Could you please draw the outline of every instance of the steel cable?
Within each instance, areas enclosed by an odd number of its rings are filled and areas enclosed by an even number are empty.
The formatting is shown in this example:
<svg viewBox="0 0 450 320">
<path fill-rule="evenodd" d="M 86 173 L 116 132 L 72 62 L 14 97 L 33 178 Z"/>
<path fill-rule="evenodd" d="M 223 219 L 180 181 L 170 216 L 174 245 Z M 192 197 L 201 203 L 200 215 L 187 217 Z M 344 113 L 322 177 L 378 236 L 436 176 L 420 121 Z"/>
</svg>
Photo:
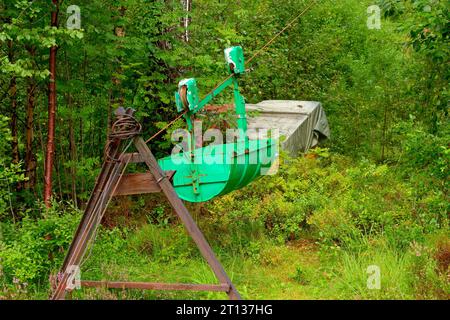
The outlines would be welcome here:
<svg viewBox="0 0 450 320">
<path fill-rule="evenodd" d="M 312 0 L 309 5 L 294 18 L 280 31 L 254 54 L 247 62 L 248 65 L 251 62 L 265 50 L 282 34 L 288 29 L 302 16 L 309 11 L 312 7 L 319 2 L 316 0 Z M 148 143 L 158 136 L 172 125 L 189 111 L 188 109 L 181 114 L 152 136 L 144 143 Z M 207 96 L 211 94 L 220 86 L 235 75 L 233 73 L 226 78 L 218 85 L 205 96 Z"/>
<path fill-rule="evenodd" d="M 142 130 L 142 126 L 138 120 L 134 116 L 127 114 L 123 114 L 117 119 L 112 126 L 111 131 L 108 136 L 108 140 L 105 147 L 105 158 L 114 162 L 118 162 L 120 160 L 115 158 L 110 154 L 111 150 L 112 143 L 115 143 L 119 140 L 127 140 L 132 138 L 140 134 Z"/>
</svg>

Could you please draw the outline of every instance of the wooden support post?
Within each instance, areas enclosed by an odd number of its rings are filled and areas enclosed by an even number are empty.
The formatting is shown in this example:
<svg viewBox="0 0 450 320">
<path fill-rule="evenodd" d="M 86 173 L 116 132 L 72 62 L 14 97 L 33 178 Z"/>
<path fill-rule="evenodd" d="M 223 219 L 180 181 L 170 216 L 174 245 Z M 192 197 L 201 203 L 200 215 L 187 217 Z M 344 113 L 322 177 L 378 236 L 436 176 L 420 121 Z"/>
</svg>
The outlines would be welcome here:
<svg viewBox="0 0 450 320">
<path fill-rule="evenodd" d="M 229 298 L 235 300 L 239 300 L 241 299 L 240 295 L 221 265 L 207 241 L 181 200 L 178 196 L 173 186 L 164 173 L 158 164 L 156 159 L 153 155 L 143 139 L 141 137 L 137 137 L 133 140 L 137 149 L 142 156 L 144 161 L 147 165 L 169 201 L 172 207 L 185 226 L 189 234 L 197 245 L 201 253 L 210 266 L 218 279 L 221 283 L 229 285 L 230 289 L 228 293 Z"/>
<path fill-rule="evenodd" d="M 139 173 L 129 174 L 122 176 L 121 181 L 114 193 L 113 196 L 135 195 L 138 194 L 159 193 L 162 191 L 159 185 L 156 181 L 152 173 Z M 173 177 L 176 171 L 169 171 L 164 173 L 170 181 Z"/>
</svg>

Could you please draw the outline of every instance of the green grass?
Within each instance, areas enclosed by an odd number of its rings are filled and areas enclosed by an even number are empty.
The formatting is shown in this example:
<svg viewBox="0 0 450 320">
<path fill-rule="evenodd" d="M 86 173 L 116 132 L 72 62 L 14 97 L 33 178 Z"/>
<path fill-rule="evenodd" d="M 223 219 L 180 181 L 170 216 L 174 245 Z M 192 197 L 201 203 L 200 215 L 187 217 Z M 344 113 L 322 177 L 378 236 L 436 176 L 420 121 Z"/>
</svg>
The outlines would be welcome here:
<svg viewBox="0 0 450 320">
<path fill-rule="evenodd" d="M 258 254 L 251 257 L 246 257 L 216 248 L 225 269 L 237 287 L 244 299 L 410 299 L 425 297 L 435 299 L 448 297 L 448 282 L 444 279 L 439 280 L 436 275 L 423 277 L 422 272 L 427 272 L 426 265 L 431 262 L 426 255 L 427 246 L 421 247 L 422 255 L 417 257 L 417 248 L 412 248 L 401 254 L 390 248 L 382 241 L 373 243 L 365 250 L 358 252 L 348 252 L 342 249 L 329 249 L 324 251 L 322 246 L 308 240 L 301 240 L 278 245 L 268 241 L 263 244 Z M 185 248 L 181 247 L 164 255 L 162 260 L 159 252 L 132 250 L 137 247 L 157 247 L 160 240 L 153 238 L 154 233 L 164 234 L 169 231 L 164 228 L 147 225 L 130 235 L 130 241 L 125 241 L 119 246 L 101 240 L 98 247 L 94 249 L 89 260 L 82 268 L 82 278 L 92 280 L 110 280 L 197 283 L 216 283 L 214 275 L 192 245 L 188 255 L 183 255 Z M 169 292 L 153 291 L 88 289 L 84 288 L 73 292 L 71 299 L 227 299 L 224 293 L 197 292 Z M 37 290 L 17 290 L 17 286 L 3 291 L 3 298 L 24 298 L 45 299 L 48 293 L 48 287 L 43 286 Z M 378 265 L 381 271 L 381 290 L 371 290 L 367 288 L 367 267 L 371 265 Z M 177 230 L 178 238 L 188 239 L 186 234 Z M 167 242 L 179 243 L 179 239 L 174 238 L 170 241 L 163 239 Z M 416 260 L 424 258 L 425 270 L 422 262 Z M 429 241 L 430 248 L 436 241 Z"/>
<path fill-rule="evenodd" d="M 430 190 L 424 196 L 411 191 L 414 186 L 400 177 L 387 166 L 367 162 L 353 163 L 341 155 L 315 159 L 289 159 L 282 164 L 278 175 L 254 182 L 251 187 L 229 194 L 205 205 L 188 207 L 244 299 L 445 299 L 450 297 L 449 279 L 450 247 L 448 220 L 444 214 L 446 204 L 444 195 L 438 193 L 429 201 Z M 156 199 L 152 198 L 135 203 L 126 224 L 117 223 L 122 208 L 117 204 L 108 212 L 110 225 L 100 228 L 95 246 L 88 251 L 88 258 L 82 265 L 82 278 L 88 280 L 108 280 L 197 283 L 218 283 L 193 243 L 168 206 L 160 202 L 157 210 L 153 210 Z M 0 299 L 46 299 L 49 293 L 48 274 L 58 270 L 64 253 L 62 249 L 68 247 L 75 227 L 80 218 L 80 212 L 56 206 L 39 219 L 25 219 L 18 225 L 4 224 L 0 255 L 4 269 L 0 275 Z M 73 293 L 73 299 L 224 299 L 227 295 L 220 293 L 192 292 L 169 292 L 84 289 Z M 367 289 L 367 267 L 377 265 L 381 272 L 381 289 L 373 290 Z"/>
</svg>

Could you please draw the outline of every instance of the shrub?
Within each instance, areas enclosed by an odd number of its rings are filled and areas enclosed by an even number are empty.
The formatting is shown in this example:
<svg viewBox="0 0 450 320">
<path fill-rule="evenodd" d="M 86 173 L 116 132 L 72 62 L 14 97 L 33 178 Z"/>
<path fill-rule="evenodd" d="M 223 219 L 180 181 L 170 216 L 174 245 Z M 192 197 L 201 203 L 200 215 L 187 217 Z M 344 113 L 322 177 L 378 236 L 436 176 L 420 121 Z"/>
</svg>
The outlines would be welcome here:
<svg viewBox="0 0 450 320">
<path fill-rule="evenodd" d="M 6 225 L 4 236 L 0 241 L 0 261 L 3 271 L 3 276 L 7 282 L 11 282 L 15 279 L 32 284 L 37 284 L 43 281 L 46 281 L 51 270 L 60 267 L 65 250 L 68 246 L 72 238 L 75 229 L 79 221 L 80 215 L 79 211 L 69 206 L 62 215 L 58 212 L 58 204 L 54 204 L 53 209 L 47 210 L 43 209 L 43 216 L 36 220 L 30 217 L 25 217 L 21 222 L 14 225 Z"/>
<path fill-rule="evenodd" d="M 282 160 L 279 175 L 265 177 L 248 187 L 220 198 L 207 205 L 209 210 L 207 229 L 222 230 L 220 243 L 227 245 L 248 243 L 262 236 L 283 242 L 300 238 L 304 234 L 312 231 L 317 239 L 329 245 L 334 243 L 353 248 L 365 245 L 363 239 L 384 234 L 392 246 L 403 250 L 413 241 L 424 241 L 424 234 L 431 233 L 445 226 L 444 220 L 439 217 L 438 211 L 444 210 L 445 194 L 430 190 L 427 198 L 418 198 L 409 182 L 404 180 L 395 170 L 384 164 L 378 165 L 368 160 L 354 161 L 342 156 L 332 155 L 324 158 L 304 157 L 293 159 L 286 157 Z M 236 237 L 240 241 L 228 242 Z"/>
<path fill-rule="evenodd" d="M 24 180 L 24 174 L 20 172 L 20 164 L 11 163 L 11 160 L 8 154 L 9 150 L 9 144 L 11 141 L 11 134 L 7 122 L 8 118 L 0 115 L 0 192 L 0 221 L 8 217 L 13 220 L 15 220 L 14 205 L 14 192 L 16 183 Z"/>
</svg>

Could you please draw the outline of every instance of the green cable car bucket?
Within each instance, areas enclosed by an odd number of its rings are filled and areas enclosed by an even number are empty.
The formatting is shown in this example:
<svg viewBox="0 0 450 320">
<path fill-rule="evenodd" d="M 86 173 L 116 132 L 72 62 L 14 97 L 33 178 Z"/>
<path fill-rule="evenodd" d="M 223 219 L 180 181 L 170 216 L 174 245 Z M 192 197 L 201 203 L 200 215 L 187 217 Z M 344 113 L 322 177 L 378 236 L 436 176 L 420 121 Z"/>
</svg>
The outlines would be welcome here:
<svg viewBox="0 0 450 320">
<path fill-rule="evenodd" d="M 272 174 L 278 158 L 278 137 L 262 137 L 260 132 L 257 139 L 249 139 L 244 99 L 239 92 L 238 79 L 245 72 L 244 55 L 241 47 L 233 47 L 225 50 L 225 56 L 231 75 L 221 84 L 202 100 L 199 102 L 197 85 L 195 79 L 185 79 L 179 82 L 178 91 L 175 95 L 178 112 L 184 112 L 188 128 L 188 133 L 183 135 L 185 142 L 183 146 L 179 145 L 173 151 L 171 156 L 158 160 L 161 167 L 164 171 L 175 171 L 173 178 L 173 185 L 180 198 L 189 202 L 204 202 L 243 187 L 263 175 Z M 215 97 L 229 86 L 233 86 L 234 94 L 235 110 L 237 117 L 237 129 L 231 140 L 224 143 L 212 143 L 205 147 L 196 147 L 196 139 L 193 120 L 195 114 L 202 109 Z"/>
</svg>

